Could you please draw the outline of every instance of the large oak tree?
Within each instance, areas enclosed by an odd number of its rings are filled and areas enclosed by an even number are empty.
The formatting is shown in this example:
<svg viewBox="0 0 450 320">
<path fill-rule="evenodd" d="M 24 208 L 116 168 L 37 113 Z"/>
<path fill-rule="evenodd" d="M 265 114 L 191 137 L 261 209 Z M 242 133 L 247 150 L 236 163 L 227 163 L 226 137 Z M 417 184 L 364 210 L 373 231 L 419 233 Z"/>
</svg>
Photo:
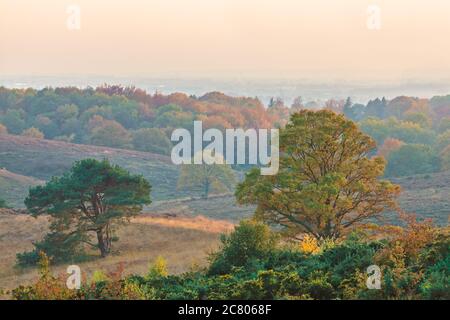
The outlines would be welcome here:
<svg viewBox="0 0 450 320">
<path fill-rule="evenodd" d="M 236 192 L 238 202 L 242 204 L 257 204 L 256 217 L 268 222 L 281 226 L 288 235 L 296 237 L 303 233 L 311 234 L 318 239 L 337 238 L 346 230 L 373 217 L 380 215 L 385 208 L 395 205 L 395 196 L 399 193 L 400 187 L 379 179 L 383 175 L 385 163 L 381 157 L 369 158 L 376 145 L 373 139 L 361 132 L 355 124 L 342 116 L 326 110 L 316 112 L 304 110 L 293 115 L 287 126 L 280 131 L 280 170 L 276 176 L 261 176 L 258 168 L 248 173 L 244 181 L 238 185 Z"/>
</svg>

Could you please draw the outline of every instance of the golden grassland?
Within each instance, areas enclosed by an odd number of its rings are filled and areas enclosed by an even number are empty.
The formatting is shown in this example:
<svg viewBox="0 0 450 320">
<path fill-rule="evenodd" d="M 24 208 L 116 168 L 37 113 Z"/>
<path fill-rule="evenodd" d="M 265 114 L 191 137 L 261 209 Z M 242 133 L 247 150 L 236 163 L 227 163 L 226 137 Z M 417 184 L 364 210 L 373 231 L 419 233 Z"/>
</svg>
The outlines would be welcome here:
<svg viewBox="0 0 450 320">
<path fill-rule="evenodd" d="M 149 265 L 158 257 L 163 257 L 167 262 L 168 271 L 173 274 L 184 272 L 193 267 L 201 267 L 206 265 L 208 254 L 218 248 L 220 234 L 230 231 L 234 225 L 228 221 L 212 220 L 201 216 L 193 217 L 168 216 L 145 214 L 133 219 L 127 224 L 120 227 L 116 233 L 120 240 L 113 245 L 114 252 L 108 257 L 103 259 L 97 258 L 87 262 L 79 263 L 83 276 L 90 277 L 94 271 L 99 270 L 106 272 L 111 272 L 123 265 L 126 274 L 145 274 L 148 270 Z M 6 290 L 35 281 L 38 275 L 36 268 L 19 269 L 14 266 L 17 253 L 33 249 L 32 242 L 42 239 L 48 229 L 49 222 L 47 217 L 34 218 L 27 215 L 9 214 L 4 210 L 0 215 L 0 288 Z M 68 265 L 60 265 L 52 267 L 53 274 L 64 274 Z"/>
</svg>

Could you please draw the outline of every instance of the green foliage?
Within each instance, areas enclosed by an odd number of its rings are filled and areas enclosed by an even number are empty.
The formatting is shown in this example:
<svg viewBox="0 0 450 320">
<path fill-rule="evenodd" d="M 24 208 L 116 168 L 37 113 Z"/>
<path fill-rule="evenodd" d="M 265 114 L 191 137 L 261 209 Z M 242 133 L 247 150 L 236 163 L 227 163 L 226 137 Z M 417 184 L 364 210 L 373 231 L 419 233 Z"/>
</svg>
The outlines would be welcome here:
<svg viewBox="0 0 450 320">
<path fill-rule="evenodd" d="M 256 128 L 283 127 L 287 122 L 291 112 L 309 107 L 313 108 L 313 103 L 303 103 L 301 99 L 296 99 L 291 110 L 286 108 L 281 100 L 275 98 L 271 103 L 271 107 L 266 110 L 258 99 L 239 97 L 230 97 L 218 92 L 208 93 L 201 97 L 189 96 L 180 93 L 165 95 L 159 93 L 149 94 L 137 88 L 105 85 L 97 88 L 78 89 L 73 87 L 61 88 L 45 88 L 41 90 L 0 88 L 0 123 L 10 134 L 20 134 L 25 130 L 34 127 L 44 134 L 45 138 L 76 143 L 84 143 L 121 148 L 133 149 L 167 155 L 171 146 L 167 138 L 168 132 L 174 128 L 192 129 L 193 120 L 202 120 L 207 128 Z M 402 96 L 389 100 L 376 98 L 365 105 L 354 103 L 349 99 L 345 102 L 330 101 L 330 108 L 343 111 L 346 116 L 355 121 L 360 121 L 361 128 L 381 145 L 388 138 L 401 140 L 408 144 L 421 144 L 432 146 L 436 139 L 437 133 L 441 134 L 450 128 L 450 106 L 448 96 L 434 97 L 429 100 Z M 97 116 L 104 120 L 92 124 L 91 120 Z M 162 130 L 144 131 L 139 130 L 143 128 Z"/>
<path fill-rule="evenodd" d="M 438 156 L 431 147 L 423 145 L 411 144 L 405 145 L 390 153 L 388 157 L 388 164 L 386 170 L 386 176 L 404 176 L 416 174 L 422 174 L 436 172 L 440 170 L 439 158 Z"/>
<path fill-rule="evenodd" d="M 276 240 L 275 236 L 266 225 L 250 220 L 242 220 L 235 230 L 230 236 L 224 235 L 222 236 L 221 240 L 223 248 L 219 253 L 211 255 L 211 265 L 209 271 L 210 274 L 222 274 L 230 272 L 233 267 L 242 267 L 247 265 L 254 259 L 261 259 L 267 256 L 275 248 Z"/>
<path fill-rule="evenodd" d="M 209 194 L 213 191 L 218 193 L 232 190 L 236 182 L 236 178 L 233 171 L 229 165 L 223 164 L 185 164 L 181 166 L 181 170 L 177 185 L 177 189 L 182 190 L 186 190 L 186 189 L 199 191 L 203 198 L 208 198 Z"/>
<path fill-rule="evenodd" d="M 405 115 L 404 119 L 405 121 L 415 123 L 419 125 L 423 128 L 430 128 L 432 124 L 432 119 L 424 113 L 422 112 L 412 112 L 414 113 L 409 113 Z"/>
<path fill-rule="evenodd" d="M 110 280 L 106 274 L 100 270 L 96 270 L 92 275 L 90 282 L 95 284 L 108 281 L 109 280 Z"/>
<path fill-rule="evenodd" d="M 5 125 L 8 131 L 9 132 L 13 134 L 20 134 L 25 128 L 26 124 L 24 118 L 24 114 L 23 110 L 10 109 L 6 111 L 6 112 L 0 119 L 2 124 Z"/>
<path fill-rule="evenodd" d="M 89 142 L 95 145 L 99 145 L 103 146 L 119 148 L 129 148 L 131 145 L 131 136 L 129 132 L 119 123 L 113 120 L 103 120 L 95 127 L 91 130 L 91 134 L 89 138 Z"/>
<path fill-rule="evenodd" d="M 113 232 L 116 225 L 139 213 L 143 205 L 151 203 L 150 194 L 151 186 L 141 175 L 133 175 L 118 166 L 111 165 L 108 160 L 98 161 L 91 158 L 76 162 L 69 172 L 60 177 L 54 177 L 45 185 L 31 188 L 28 196 L 25 200 L 25 204 L 32 215 L 37 216 L 43 214 L 48 214 L 53 218 L 50 228 L 52 232 L 43 243 L 36 244 L 45 252 L 59 259 L 65 260 L 67 256 L 73 256 L 73 246 L 83 243 L 99 249 L 102 256 L 109 254 L 114 240 Z M 96 235 L 97 244 L 91 242 L 91 235 Z M 62 250 L 51 254 L 50 250 Z"/>
<path fill-rule="evenodd" d="M 123 277 L 121 270 L 107 275 L 97 271 L 90 282 L 82 285 L 81 289 L 69 295 L 51 275 L 47 261 L 41 259 L 41 278 L 34 285 L 20 287 L 13 291 L 16 299 L 39 299 L 46 298 L 69 299 L 255 299 L 316 299 L 320 300 L 341 299 L 449 299 L 450 253 L 449 241 L 444 229 L 436 234 L 419 249 L 419 260 L 413 259 L 409 250 L 404 251 L 403 262 L 388 266 L 383 265 L 381 290 L 371 290 L 366 287 L 367 267 L 375 263 L 381 263 L 378 257 L 386 255 L 395 255 L 399 246 L 405 249 L 413 242 L 414 238 L 373 241 L 355 234 L 344 241 L 322 249 L 320 254 L 305 255 L 290 245 L 280 243 L 273 238 L 268 228 L 253 221 L 244 221 L 227 237 L 221 250 L 215 254 L 210 268 L 207 272 L 201 271 L 192 271 L 178 275 L 168 275 L 165 270 L 165 262 L 161 259 L 153 264 L 148 275 L 143 277 L 135 275 Z M 227 269 L 218 273 L 211 270 L 219 261 L 228 265 Z M 414 228 L 416 240 L 421 238 Z M 246 257 L 245 261 L 238 258 L 242 255 Z"/>
<path fill-rule="evenodd" d="M 160 154 L 169 155 L 172 147 L 172 143 L 166 135 L 161 129 L 153 128 L 143 128 L 137 130 L 133 132 L 133 138 L 132 142 L 134 147 L 134 149 L 142 151 L 155 153 Z"/>
<path fill-rule="evenodd" d="M 420 287 L 420 291 L 422 295 L 425 299 L 434 300 L 450 300 L 450 255 L 444 260 L 439 262 L 427 270 L 427 273 Z"/>
<path fill-rule="evenodd" d="M 154 279 L 160 277 L 166 277 L 168 276 L 167 267 L 167 263 L 164 258 L 159 256 L 152 265 L 149 266 L 149 270 L 147 274 L 147 278 L 152 279 Z"/>
<path fill-rule="evenodd" d="M 450 146 L 450 129 L 447 130 L 438 136 L 437 142 L 436 145 L 437 152 L 439 152 L 443 151 L 448 147 Z"/>
<path fill-rule="evenodd" d="M 438 128 L 438 132 L 440 133 L 444 133 L 445 131 L 450 130 L 450 116 L 449 116 L 441 119 L 440 120 Z"/>
<path fill-rule="evenodd" d="M 378 144 L 382 144 L 386 138 L 394 138 L 408 143 L 432 145 L 436 139 L 436 135 L 432 130 L 422 127 L 420 124 L 412 122 L 399 120 L 396 118 L 392 117 L 387 119 L 368 118 L 360 123 L 361 129 L 376 140 Z"/>
<path fill-rule="evenodd" d="M 280 168 L 278 174 L 271 176 L 262 176 L 257 168 L 247 174 L 245 180 L 237 186 L 236 195 L 239 204 L 257 204 L 255 215 L 258 219 L 279 225 L 288 236 L 295 237 L 305 232 L 320 240 L 330 238 L 339 238 L 345 230 L 381 213 L 385 208 L 394 204 L 399 187 L 387 181 L 378 180 L 384 171 L 384 160 L 378 157 L 368 158 L 375 147 L 375 142 L 368 136 L 360 131 L 354 123 L 330 111 L 302 111 L 292 115 L 291 120 L 280 132 Z"/>
<path fill-rule="evenodd" d="M 45 253 L 52 263 L 59 264 L 59 263 L 68 262 L 76 263 L 84 261 L 88 259 L 88 257 L 81 246 L 82 242 L 86 240 L 86 236 L 76 233 L 69 235 L 54 231 L 45 236 L 45 237 L 42 241 L 34 243 L 35 249 L 31 251 L 17 254 L 17 266 L 24 267 L 36 265 L 39 261 L 41 252 Z"/>
</svg>

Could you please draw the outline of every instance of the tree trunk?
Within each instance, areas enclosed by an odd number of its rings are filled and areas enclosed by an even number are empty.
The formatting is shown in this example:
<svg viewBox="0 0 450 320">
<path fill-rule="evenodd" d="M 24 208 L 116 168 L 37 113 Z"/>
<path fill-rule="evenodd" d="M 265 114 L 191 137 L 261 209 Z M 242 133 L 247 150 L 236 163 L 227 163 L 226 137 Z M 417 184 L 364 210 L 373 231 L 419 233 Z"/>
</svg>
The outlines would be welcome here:
<svg viewBox="0 0 450 320">
<path fill-rule="evenodd" d="M 106 226 L 102 228 L 97 231 L 98 247 L 101 253 L 101 257 L 105 257 L 110 253 L 111 247 L 111 239 L 109 229 L 109 225 L 106 225 Z"/>
<path fill-rule="evenodd" d="M 209 194 L 210 183 L 209 182 L 205 182 L 204 188 L 204 192 L 203 197 L 205 199 L 207 199 Z"/>
</svg>

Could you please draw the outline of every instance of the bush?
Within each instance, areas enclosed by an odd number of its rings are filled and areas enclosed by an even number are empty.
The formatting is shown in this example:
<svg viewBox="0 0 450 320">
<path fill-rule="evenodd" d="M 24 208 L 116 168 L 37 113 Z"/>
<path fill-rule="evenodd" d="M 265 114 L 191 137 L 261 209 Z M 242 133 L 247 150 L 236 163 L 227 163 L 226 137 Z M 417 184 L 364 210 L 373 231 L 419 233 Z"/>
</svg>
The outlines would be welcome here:
<svg viewBox="0 0 450 320">
<path fill-rule="evenodd" d="M 133 136 L 132 141 L 134 149 L 146 152 L 149 152 L 166 155 L 169 155 L 172 147 L 172 143 L 166 135 L 163 130 L 156 128 L 143 128 L 133 132 Z"/>
<path fill-rule="evenodd" d="M 233 267 L 240 267 L 248 265 L 253 259 L 264 259 L 276 248 L 276 236 L 270 231 L 269 227 L 261 223 L 250 220 L 244 220 L 235 228 L 234 232 L 229 235 L 223 235 L 221 239 L 222 245 L 223 247 L 221 251 L 212 255 L 211 260 L 211 265 L 209 269 L 209 274 L 225 274 L 230 272 Z"/>
<path fill-rule="evenodd" d="M 16 254 L 17 261 L 17 265 L 21 267 L 32 266 L 37 265 L 40 259 L 40 252 L 44 253 L 53 263 L 72 262 L 80 262 L 85 260 L 88 258 L 80 244 L 79 240 L 75 237 L 71 237 L 55 232 L 53 232 L 46 235 L 42 241 L 34 243 L 35 249 L 32 251 Z"/>
<path fill-rule="evenodd" d="M 450 256 L 448 253 L 446 258 L 438 262 L 426 270 L 426 274 L 422 283 L 420 286 L 420 290 L 421 294 L 424 299 L 439 300 L 450 300 Z"/>
<path fill-rule="evenodd" d="M 21 134 L 23 136 L 32 138 L 43 139 L 44 137 L 44 135 L 39 129 L 32 127 L 28 129 L 23 131 Z"/>
</svg>

